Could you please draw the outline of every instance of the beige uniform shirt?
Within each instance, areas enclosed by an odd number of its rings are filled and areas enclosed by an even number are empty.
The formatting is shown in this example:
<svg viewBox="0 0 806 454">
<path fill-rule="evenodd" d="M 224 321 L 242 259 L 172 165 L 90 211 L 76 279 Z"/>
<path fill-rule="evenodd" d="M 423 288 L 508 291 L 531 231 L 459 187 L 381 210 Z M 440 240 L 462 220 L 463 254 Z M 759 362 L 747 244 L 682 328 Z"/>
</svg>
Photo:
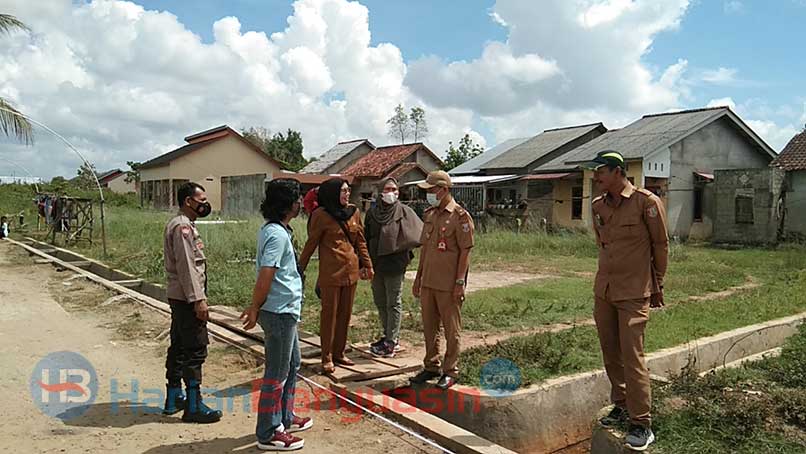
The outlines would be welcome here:
<svg viewBox="0 0 806 454">
<path fill-rule="evenodd" d="M 470 215 L 452 199 L 444 208 L 429 208 L 424 215 L 424 225 L 420 241 L 422 245 L 420 258 L 422 262 L 421 283 L 422 287 L 443 291 L 453 291 L 457 278 L 464 279 L 465 276 L 457 276 L 459 257 L 461 250 L 470 249 L 474 246 L 474 224 Z"/>
<path fill-rule="evenodd" d="M 164 232 L 164 260 L 167 277 L 167 297 L 171 299 L 190 302 L 206 299 L 207 274 L 206 265 L 206 258 L 203 251 L 204 245 L 194 224 L 186 215 L 180 213 L 169 221 Z"/>
<path fill-rule="evenodd" d="M 592 205 L 594 228 L 599 249 L 599 264 L 594 290 L 596 296 L 614 301 L 646 298 L 662 287 L 668 261 L 668 241 L 665 209 L 661 200 L 648 190 L 636 188 L 628 182 L 623 191 L 616 195 L 603 195 L 593 200 Z"/>
</svg>

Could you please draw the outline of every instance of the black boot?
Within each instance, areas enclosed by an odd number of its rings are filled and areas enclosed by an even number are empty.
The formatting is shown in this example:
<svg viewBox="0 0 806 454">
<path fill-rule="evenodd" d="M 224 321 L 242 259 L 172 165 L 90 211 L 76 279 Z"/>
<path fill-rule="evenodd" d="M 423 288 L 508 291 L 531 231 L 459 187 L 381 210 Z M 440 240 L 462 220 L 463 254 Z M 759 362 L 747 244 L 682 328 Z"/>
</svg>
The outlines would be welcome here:
<svg viewBox="0 0 806 454">
<path fill-rule="evenodd" d="M 166 398 L 164 408 L 162 413 L 165 415 L 173 415 L 185 409 L 187 401 L 180 382 L 178 385 L 168 384 L 166 388 Z"/>
<path fill-rule="evenodd" d="M 222 416 L 221 410 L 214 410 L 205 405 L 202 400 L 199 384 L 190 384 L 187 389 L 187 404 L 181 420 L 185 422 L 206 424 L 216 422 L 220 420 Z"/>
</svg>

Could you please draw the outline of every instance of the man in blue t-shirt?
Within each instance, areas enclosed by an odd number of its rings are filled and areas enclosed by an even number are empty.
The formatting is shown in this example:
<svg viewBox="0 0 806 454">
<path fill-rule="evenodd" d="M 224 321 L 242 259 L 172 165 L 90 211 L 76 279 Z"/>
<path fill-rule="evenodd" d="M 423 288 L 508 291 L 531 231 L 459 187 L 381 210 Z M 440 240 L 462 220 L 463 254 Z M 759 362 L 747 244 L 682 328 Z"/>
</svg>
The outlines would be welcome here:
<svg viewBox="0 0 806 454">
<path fill-rule="evenodd" d="M 303 295 L 302 277 L 298 271 L 290 221 L 299 214 L 302 201 L 298 183 L 292 180 L 272 180 L 267 186 L 261 211 L 266 222 L 258 234 L 256 260 L 257 276 L 251 306 L 240 315 L 245 320 L 243 329 L 250 330 L 259 322 L 264 332 L 265 352 L 265 372 L 260 391 L 256 432 L 259 450 L 289 451 L 302 448 L 305 441 L 291 434 L 309 429 L 313 424 L 312 419 L 299 417 L 293 414 L 296 377 L 301 361 L 297 328 L 300 318 Z"/>
</svg>

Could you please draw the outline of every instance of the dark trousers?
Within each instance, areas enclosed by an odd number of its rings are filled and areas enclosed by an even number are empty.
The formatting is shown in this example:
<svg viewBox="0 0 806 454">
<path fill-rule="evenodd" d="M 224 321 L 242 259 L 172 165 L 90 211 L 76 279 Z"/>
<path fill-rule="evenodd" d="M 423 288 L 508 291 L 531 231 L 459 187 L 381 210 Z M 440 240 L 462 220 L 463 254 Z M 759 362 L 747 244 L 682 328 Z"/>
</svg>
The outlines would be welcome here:
<svg viewBox="0 0 806 454">
<path fill-rule="evenodd" d="M 200 384 L 202 379 L 202 366 L 207 356 L 207 347 L 209 340 L 206 322 L 197 318 L 193 309 L 194 304 L 176 300 L 169 300 L 171 311 L 170 344 L 167 352 L 166 365 L 166 378 L 170 386 L 180 386 L 183 378 L 187 386 Z"/>
</svg>

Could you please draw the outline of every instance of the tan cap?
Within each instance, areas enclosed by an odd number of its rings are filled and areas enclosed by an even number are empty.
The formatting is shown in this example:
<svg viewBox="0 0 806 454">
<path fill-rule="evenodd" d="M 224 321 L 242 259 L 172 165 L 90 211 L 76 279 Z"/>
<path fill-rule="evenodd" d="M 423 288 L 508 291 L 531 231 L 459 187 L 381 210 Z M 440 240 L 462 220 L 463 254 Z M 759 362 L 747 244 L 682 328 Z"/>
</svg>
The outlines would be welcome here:
<svg viewBox="0 0 806 454">
<path fill-rule="evenodd" d="M 450 177 L 447 172 L 440 170 L 429 172 L 425 182 L 418 183 L 418 187 L 424 189 L 428 189 L 432 188 L 436 186 L 447 188 L 452 187 L 452 182 Z"/>
</svg>

